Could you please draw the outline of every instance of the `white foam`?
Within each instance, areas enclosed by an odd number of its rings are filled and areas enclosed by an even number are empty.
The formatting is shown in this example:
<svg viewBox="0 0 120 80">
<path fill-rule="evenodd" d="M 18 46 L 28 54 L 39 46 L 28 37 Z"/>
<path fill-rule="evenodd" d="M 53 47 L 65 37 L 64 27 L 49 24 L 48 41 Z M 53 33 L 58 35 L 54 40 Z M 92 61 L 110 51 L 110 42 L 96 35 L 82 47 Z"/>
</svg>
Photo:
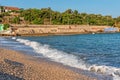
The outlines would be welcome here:
<svg viewBox="0 0 120 80">
<path fill-rule="evenodd" d="M 42 54 L 44 56 L 53 60 L 57 62 L 63 63 L 64 65 L 68 65 L 73 67 L 80 68 L 82 69 L 91 71 L 96 72 L 103 74 L 105 74 L 110 75 L 114 77 L 114 80 L 120 80 L 120 68 L 119 68 L 108 66 L 100 65 L 102 66 L 95 65 L 87 66 L 83 60 L 79 59 L 75 56 L 71 54 L 68 54 L 62 51 L 60 51 L 56 49 L 51 48 L 50 46 L 46 44 L 44 45 L 37 42 L 23 39 L 17 39 L 15 40 L 21 43 L 25 43 L 24 44 L 33 48 L 38 54 Z"/>
<path fill-rule="evenodd" d="M 109 75 L 113 76 L 113 80 L 120 80 L 120 68 L 113 67 L 109 66 L 103 66 L 105 65 L 100 66 L 96 65 L 91 65 L 93 66 L 90 66 L 88 70 L 91 71 L 100 73 Z"/>
<path fill-rule="evenodd" d="M 95 65 L 91 65 L 93 66 L 90 66 L 88 70 L 101 73 L 105 73 L 111 75 L 115 74 L 120 76 L 120 74 L 118 72 L 120 69 L 115 67 L 107 66 L 103 65 L 101 66 Z M 117 73 L 116 74 L 116 72 L 117 72 Z"/>
<path fill-rule="evenodd" d="M 21 42 L 19 43 L 24 43 L 24 44 L 29 46 L 33 48 L 37 53 L 42 54 L 42 55 L 51 59 L 57 62 L 63 63 L 63 64 L 75 67 L 79 67 L 83 69 L 87 69 L 86 66 L 82 60 L 78 60 L 76 56 L 70 54 L 64 53 L 66 52 L 58 51 L 57 49 L 53 49 L 49 47 L 51 46 L 44 44 L 46 45 L 43 45 L 39 43 L 32 41 L 21 39 L 17 39 L 15 40 Z M 79 63 L 80 62 L 82 63 Z"/>
<path fill-rule="evenodd" d="M 17 39 L 15 38 L 17 37 L 12 37 L 13 40 Z"/>
</svg>

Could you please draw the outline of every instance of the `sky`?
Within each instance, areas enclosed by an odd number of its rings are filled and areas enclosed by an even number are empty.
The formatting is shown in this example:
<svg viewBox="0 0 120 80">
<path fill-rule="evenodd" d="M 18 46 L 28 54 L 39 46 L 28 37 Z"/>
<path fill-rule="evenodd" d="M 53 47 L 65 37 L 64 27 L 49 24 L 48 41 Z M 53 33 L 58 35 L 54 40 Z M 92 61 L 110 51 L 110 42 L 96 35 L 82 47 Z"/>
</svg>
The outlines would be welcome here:
<svg viewBox="0 0 120 80">
<path fill-rule="evenodd" d="M 103 16 L 108 15 L 113 16 L 111 17 L 116 17 L 120 16 L 120 0 L 0 0 L 0 5 L 5 6 L 12 6 L 26 9 L 29 8 L 36 8 L 40 9 L 42 8 L 46 8 L 50 7 L 52 10 L 56 11 L 63 12 L 68 9 L 77 10 L 79 11 L 79 13 L 97 14 L 102 14 Z"/>
</svg>

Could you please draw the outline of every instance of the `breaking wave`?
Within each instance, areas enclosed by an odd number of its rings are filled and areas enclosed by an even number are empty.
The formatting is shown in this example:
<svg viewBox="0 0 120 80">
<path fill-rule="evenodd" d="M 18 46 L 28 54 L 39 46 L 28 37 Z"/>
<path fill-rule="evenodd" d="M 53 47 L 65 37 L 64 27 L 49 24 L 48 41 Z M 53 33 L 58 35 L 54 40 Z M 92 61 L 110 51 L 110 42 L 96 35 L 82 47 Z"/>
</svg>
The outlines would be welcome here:
<svg viewBox="0 0 120 80">
<path fill-rule="evenodd" d="M 66 65 L 78 68 L 82 68 L 80 69 L 96 72 L 101 74 L 105 74 L 108 75 L 113 76 L 114 80 L 120 80 L 120 68 L 113 67 L 109 66 L 101 65 L 95 65 L 97 64 L 92 65 L 85 63 L 85 61 L 81 59 L 77 58 L 77 56 L 63 52 L 64 51 L 60 51 L 56 49 L 51 48 L 50 45 L 38 43 L 38 42 L 27 40 L 18 38 L 18 39 L 14 37 L 15 38 L 11 38 L 19 42 L 24 44 L 25 45 L 29 46 L 34 49 L 35 52 L 39 54 L 42 54 L 43 56 L 48 58 L 52 60 L 63 64 Z"/>
</svg>

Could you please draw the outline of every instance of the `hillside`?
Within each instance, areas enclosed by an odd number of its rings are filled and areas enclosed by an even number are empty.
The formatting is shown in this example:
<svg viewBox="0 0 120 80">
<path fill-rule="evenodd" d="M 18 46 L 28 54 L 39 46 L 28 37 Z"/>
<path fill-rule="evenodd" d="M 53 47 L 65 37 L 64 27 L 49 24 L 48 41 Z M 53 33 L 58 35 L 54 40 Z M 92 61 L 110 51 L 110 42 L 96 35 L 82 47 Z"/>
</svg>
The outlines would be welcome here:
<svg viewBox="0 0 120 80">
<path fill-rule="evenodd" d="M 51 8 L 44 8 L 40 9 L 21 9 L 16 11 L 14 10 L 8 12 L 4 12 L 0 13 L 0 23 L 9 24 L 29 24 L 46 25 L 89 25 L 106 26 L 114 26 L 119 27 L 120 19 L 120 17 L 115 18 L 111 18 L 113 17 L 109 15 L 103 16 L 100 14 L 94 14 L 80 13 L 76 10 L 72 11 L 74 10 L 69 9 L 64 12 L 53 11 Z"/>
</svg>

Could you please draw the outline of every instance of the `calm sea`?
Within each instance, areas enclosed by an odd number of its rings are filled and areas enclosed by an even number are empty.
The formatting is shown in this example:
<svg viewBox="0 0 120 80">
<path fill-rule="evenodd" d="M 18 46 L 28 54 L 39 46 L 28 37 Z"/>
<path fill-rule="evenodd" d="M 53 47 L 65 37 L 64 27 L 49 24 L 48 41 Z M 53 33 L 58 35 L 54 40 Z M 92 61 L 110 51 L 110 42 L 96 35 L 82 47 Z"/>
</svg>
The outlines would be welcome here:
<svg viewBox="0 0 120 80">
<path fill-rule="evenodd" d="M 51 36 L 33 37 L 14 37 L 4 38 L 0 38 L 0 45 L 4 46 L 2 47 L 7 47 L 15 50 L 22 51 L 32 54 L 34 53 L 37 54 L 38 57 L 42 55 L 42 56 L 50 59 L 57 62 L 63 63 L 64 65 L 68 65 L 74 67 L 81 68 L 85 70 L 90 70 L 94 68 L 98 73 L 98 68 L 100 72 L 104 72 L 106 74 L 111 75 L 116 77 L 115 80 L 120 80 L 120 42 L 120 33 L 113 33 L 111 34 L 86 34 L 76 35 L 58 36 Z"/>
</svg>

